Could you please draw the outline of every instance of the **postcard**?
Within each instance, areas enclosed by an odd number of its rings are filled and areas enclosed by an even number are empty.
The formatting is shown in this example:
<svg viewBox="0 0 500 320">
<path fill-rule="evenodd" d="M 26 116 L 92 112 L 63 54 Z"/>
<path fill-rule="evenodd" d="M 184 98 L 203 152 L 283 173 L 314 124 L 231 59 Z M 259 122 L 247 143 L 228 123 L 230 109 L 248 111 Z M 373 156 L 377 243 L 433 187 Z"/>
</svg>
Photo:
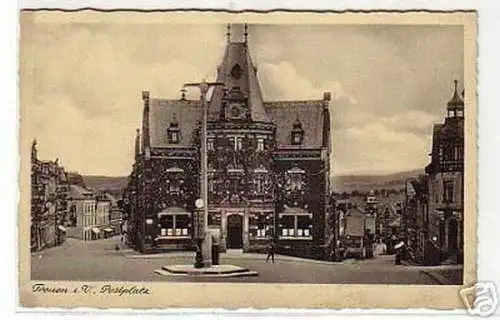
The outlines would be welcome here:
<svg viewBox="0 0 500 320">
<path fill-rule="evenodd" d="M 26 10 L 21 12 L 20 53 L 20 143 L 19 270 L 20 304 L 25 307 L 162 309 L 169 308 L 393 308 L 468 309 L 476 280 L 477 173 L 476 12 L 289 12 L 243 13 L 199 11 L 158 11 L 152 12 L 81 10 Z"/>
</svg>

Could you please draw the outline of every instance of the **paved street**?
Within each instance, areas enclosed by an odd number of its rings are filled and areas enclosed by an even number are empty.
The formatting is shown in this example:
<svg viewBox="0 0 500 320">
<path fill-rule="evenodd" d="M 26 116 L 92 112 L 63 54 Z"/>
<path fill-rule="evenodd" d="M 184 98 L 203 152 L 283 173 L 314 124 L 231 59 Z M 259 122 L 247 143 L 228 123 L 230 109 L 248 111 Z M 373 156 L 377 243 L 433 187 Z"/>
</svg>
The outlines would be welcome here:
<svg viewBox="0 0 500 320">
<path fill-rule="evenodd" d="M 114 238 L 84 243 L 74 239 L 67 239 L 63 245 L 32 254 L 32 279 L 41 280 L 116 281 L 151 281 L 200 282 L 266 282 L 289 283 L 346 284 L 437 284 L 435 280 L 423 272 L 421 267 L 405 266 L 395 266 L 392 257 L 384 256 L 369 260 L 356 262 L 350 261 L 339 263 L 320 262 L 276 255 L 276 264 L 266 263 L 264 255 L 252 254 L 243 254 L 239 252 L 231 252 L 221 255 L 221 264 L 228 264 L 242 266 L 259 273 L 258 277 L 224 278 L 174 277 L 158 275 L 153 272 L 164 265 L 181 264 L 191 264 L 194 260 L 194 253 L 188 252 L 162 254 L 142 257 L 130 250 L 115 251 L 114 246 L 119 243 L 119 238 Z"/>
</svg>

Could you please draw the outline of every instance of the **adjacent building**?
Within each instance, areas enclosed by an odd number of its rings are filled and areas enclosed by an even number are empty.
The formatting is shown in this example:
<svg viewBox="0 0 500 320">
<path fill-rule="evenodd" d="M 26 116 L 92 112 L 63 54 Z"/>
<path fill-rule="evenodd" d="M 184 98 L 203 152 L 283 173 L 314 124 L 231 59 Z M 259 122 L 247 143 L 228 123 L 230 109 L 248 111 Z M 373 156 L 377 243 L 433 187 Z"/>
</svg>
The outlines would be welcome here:
<svg viewBox="0 0 500 320">
<path fill-rule="evenodd" d="M 444 122 L 433 126 L 432 148 L 430 164 L 425 168 L 425 175 L 407 181 L 404 222 L 404 227 L 409 248 L 414 254 L 413 258 L 418 262 L 424 264 L 453 263 L 463 263 L 463 250 L 464 232 L 463 228 L 464 212 L 464 96 L 459 93 L 458 82 L 455 80 L 455 88 L 451 99 L 447 104 L 447 112 Z"/>
<path fill-rule="evenodd" d="M 316 100 L 290 101 L 265 101 L 262 96 L 256 66 L 252 61 L 246 26 L 244 33 L 237 41 L 232 40 L 229 27 L 225 52 L 217 71 L 217 81 L 225 85 L 213 89 L 208 108 L 207 146 L 209 173 L 208 191 L 209 227 L 220 231 L 222 248 L 241 248 L 245 251 L 263 251 L 269 238 L 274 238 L 280 248 L 290 254 L 313 255 L 321 251 L 328 229 L 325 222 L 329 203 L 329 188 L 331 140 L 330 115 L 330 94 L 326 93 Z M 142 251 L 177 249 L 187 249 L 192 247 L 194 200 L 199 197 L 200 122 L 202 118 L 202 109 L 198 100 L 187 100 L 184 94 L 180 98 L 172 100 L 153 98 L 148 91 L 142 93 L 143 105 L 142 129 L 137 132 L 135 145 L 136 157 L 123 198 L 130 245 Z"/>
<path fill-rule="evenodd" d="M 67 228 L 68 236 L 87 241 L 105 237 L 107 233 L 112 233 L 113 230 L 109 227 L 110 217 L 111 202 L 106 195 L 96 194 L 93 191 L 78 185 L 71 185 L 68 200 L 69 218 L 67 221 Z"/>
<path fill-rule="evenodd" d="M 52 161 L 43 161 L 38 159 L 36 140 L 32 143 L 31 156 L 31 239 L 31 251 L 37 251 L 49 247 L 58 245 L 64 241 L 65 229 L 62 225 L 67 213 L 66 198 L 68 191 L 67 177 L 63 167 L 58 164 L 58 160 Z"/>
<path fill-rule="evenodd" d="M 119 205 L 119 200 L 118 200 L 112 195 L 108 193 L 105 193 L 106 198 L 109 200 L 110 209 L 109 210 L 109 224 L 113 234 L 119 234 L 123 231 L 122 230 L 121 231 L 123 219 L 122 210 Z"/>
<path fill-rule="evenodd" d="M 428 184 L 428 205 L 427 209 L 429 214 L 428 231 L 430 239 L 436 241 L 441 253 L 441 259 L 459 263 L 463 261 L 463 249 L 464 231 L 463 227 L 464 213 L 464 96 L 459 93 L 458 82 L 455 80 L 455 88 L 452 98 L 447 104 L 447 114 L 443 123 L 434 125 L 431 158 L 431 163 L 425 168 Z"/>
</svg>

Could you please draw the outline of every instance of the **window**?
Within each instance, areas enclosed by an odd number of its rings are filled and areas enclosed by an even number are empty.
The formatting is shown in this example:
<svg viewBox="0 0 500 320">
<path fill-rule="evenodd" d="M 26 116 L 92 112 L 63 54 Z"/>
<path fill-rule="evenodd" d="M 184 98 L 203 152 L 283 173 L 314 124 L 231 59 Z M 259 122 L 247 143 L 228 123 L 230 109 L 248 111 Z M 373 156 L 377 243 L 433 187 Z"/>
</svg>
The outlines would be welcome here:
<svg viewBox="0 0 500 320">
<path fill-rule="evenodd" d="M 295 234 L 295 216 L 283 216 L 281 220 L 282 236 L 287 237 L 293 237 Z"/>
<path fill-rule="evenodd" d="M 311 222 L 309 217 L 307 216 L 297 216 L 297 236 L 300 237 L 309 237 L 310 235 L 310 226 Z"/>
<path fill-rule="evenodd" d="M 286 178 L 286 189 L 290 191 L 303 191 L 305 183 L 305 172 L 301 169 L 297 168 L 293 168 L 293 169 L 287 171 Z"/>
<path fill-rule="evenodd" d="M 446 181 L 444 184 L 444 192 L 443 201 L 446 202 L 453 202 L 453 198 L 454 186 L 452 181 Z"/>
<path fill-rule="evenodd" d="M 190 220 L 190 216 L 187 214 L 164 214 L 159 217 L 160 235 L 164 237 L 181 237 L 188 236 L 189 234 Z"/>
<path fill-rule="evenodd" d="M 259 177 L 254 180 L 254 187 L 256 192 L 258 193 L 262 193 L 263 191 L 263 182 L 261 178 Z"/>
<path fill-rule="evenodd" d="M 249 226 L 250 236 L 254 238 L 263 238 L 271 236 L 273 220 L 272 219 L 272 213 L 258 212 L 260 213 L 251 213 L 249 220 Z"/>
<path fill-rule="evenodd" d="M 218 212 L 209 212 L 208 217 L 208 225 L 211 226 L 220 226 L 221 224 L 221 214 Z"/>
<path fill-rule="evenodd" d="M 179 143 L 180 141 L 180 130 L 178 120 L 177 122 L 176 118 L 174 113 L 173 118 L 168 129 L 167 130 L 167 135 L 168 143 L 175 144 Z"/>
<path fill-rule="evenodd" d="M 443 147 L 444 155 L 444 160 L 453 160 L 454 158 L 454 150 L 453 146 L 449 144 L 445 144 L 444 149 Z"/>
<path fill-rule="evenodd" d="M 297 215 L 288 214 L 280 217 L 281 238 L 299 238 L 312 239 L 312 215 L 303 215 L 305 214 Z"/>
<path fill-rule="evenodd" d="M 235 137 L 235 150 L 242 150 L 243 146 L 243 137 Z"/>
<path fill-rule="evenodd" d="M 462 146 L 458 145 L 456 146 L 455 147 L 455 160 L 462 160 L 463 156 Z"/>
<path fill-rule="evenodd" d="M 209 151 L 213 151 L 214 149 L 214 139 L 212 138 L 208 138 L 207 141 L 207 150 Z"/>
<path fill-rule="evenodd" d="M 258 138 L 257 141 L 257 151 L 264 151 L 265 147 L 264 149 L 264 139 L 262 138 Z"/>
<path fill-rule="evenodd" d="M 180 186 L 178 182 L 174 181 L 169 181 L 169 192 L 172 194 L 176 194 L 180 193 Z"/>
<path fill-rule="evenodd" d="M 293 128 L 291 134 L 291 144 L 294 145 L 298 145 L 302 144 L 304 136 L 304 130 L 302 129 L 302 125 L 298 117 L 293 124 Z"/>
<path fill-rule="evenodd" d="M 295 133 L 294 136 L 293 141 L 294 143 L 292 144 L 301 144 L 301 134 L 299 133 Z"/>
</svg>

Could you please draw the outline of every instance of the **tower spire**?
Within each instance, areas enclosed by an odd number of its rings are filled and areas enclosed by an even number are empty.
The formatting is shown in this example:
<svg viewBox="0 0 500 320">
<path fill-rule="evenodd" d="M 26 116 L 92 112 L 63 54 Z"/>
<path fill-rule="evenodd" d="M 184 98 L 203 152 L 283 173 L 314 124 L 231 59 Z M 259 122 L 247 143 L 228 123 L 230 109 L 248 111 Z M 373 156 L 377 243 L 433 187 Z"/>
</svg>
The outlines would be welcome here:
<svg viewBox="0 0 500 320">
<path fill-rule="evenodd" d="M 227 30 L 226 37 L 227 35 L 227 40 L 228 44 L 230 42 L 231 34 L 231 27 L 229 23 L 227 25 Z"/>
<path fill-rule="evenodd" d="M 248 26 L 245 22 L 244 27 L 244 42 L 247 43 L 248 37 Z"/>
</svg>

